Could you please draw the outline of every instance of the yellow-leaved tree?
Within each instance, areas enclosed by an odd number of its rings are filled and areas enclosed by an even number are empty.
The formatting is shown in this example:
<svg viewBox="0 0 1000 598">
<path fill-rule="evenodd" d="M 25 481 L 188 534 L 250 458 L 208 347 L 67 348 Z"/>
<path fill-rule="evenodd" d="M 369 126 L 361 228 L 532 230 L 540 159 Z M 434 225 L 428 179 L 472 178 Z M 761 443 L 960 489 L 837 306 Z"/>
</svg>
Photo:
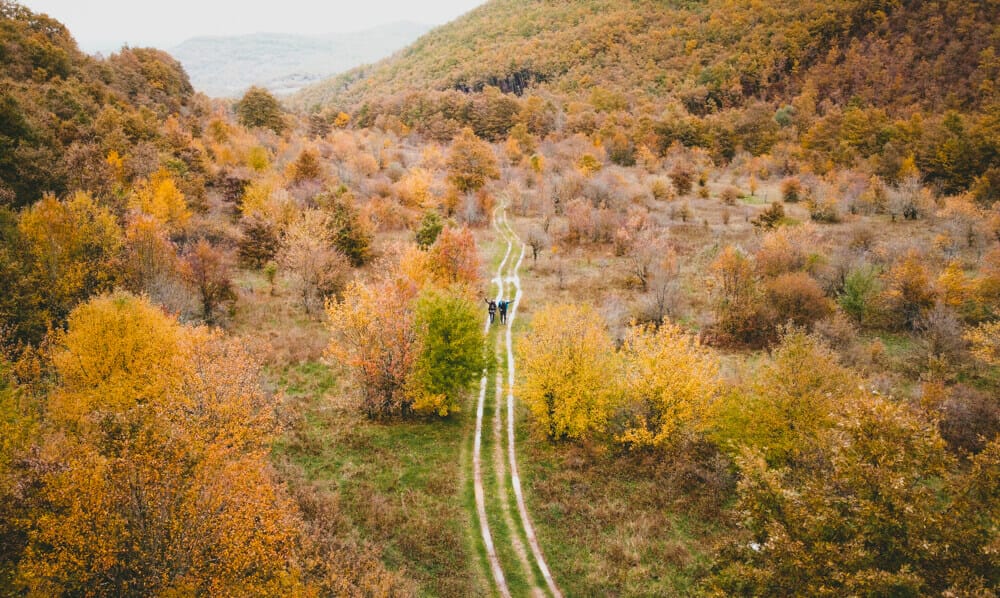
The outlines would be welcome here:
<svg viewBox="0 0 1000 598">
<path fill-rule="evenodd" d="M 166 169 L 161 168 L 147 180 L 142 181 L 135 186 L 130 202 L 130 208 L 151 215 L 167 226 L 174 232 L 182 231 L 191 217 L 184 195 L 177 186 L 173 178 Z"/>
<path fill-rule="evenodd" d="M 635 446 L 649 446 L 662 447 L 672 445 L 685 430 L 697 430 L 703 425 L 705 415 L 719 391 L 717 360 L 693 337 L 669 322 L 665 322 L 658 328 L 647 326 L 633 327 L 628 333 L 621 351 L 624 374 L 623 383 L 624 399 L 621 407 L 624 418 L 623 429 L 618 437 L 619 441 Z"/>
<path fill-rule="evenodd" d="M 106 209 L 98 205 L 88 193 L 78 192 L 62 202 L 53 195 L 47 195 L 22 214 L 18 226 L 20 232 L 27 244 L 27 250 L 33 267 L 30 272 L 32 282 L 41 294 L 49 321 L 62 321 L 75 304 L 94 294 L 110 290 L 116 281 L 118 272 L 115 266 L 122 243 L 122 233 L 113 215 Z"/>
<path fill-rule="evenodd" d="M 184 327 L 145 300 L 125 293 L 99 297 L 73 310 L 67 331 L 56 339 L 52 358 L 57 379 L 45 414 L 49 424 L 42 442 L 41 498 L 46 506 L 32 522 L 15 584 L 30 595 L 89 595 L 99 593 L 109 595 L 297 595 L 305 591 L 298 555 L 302 525 L 296 506 L 272 472 L 267 452 L 277 430 L 274 401 L 259 388 L 259 363 L 239 342 L 207 329 Z"/>
<path fill-rule="evenodd" d="M 968 331 L 965 335 L 965 339 L 970 342 L 972 346 L 971 351 L 974 356 L 985 364 L 994 367 L 1000 366 L 1000 320 L 988 323 L 984 323 L 979 326 Z"/>
<path fill-rule="evenodd" d="M 539 429 L 552 439 L 580 439 L 602 433 L 606 428 L 615 393 L 614 382 L 620 376 L 620 367 L 611 339 L 599 314 L 590 306 L 567 304 L 555 304 L 544 307 L 532 318 L 532 329 L 518 345 L 518 363 L 522 370 L 518 394 L 530 410 Z"/>
</svg>

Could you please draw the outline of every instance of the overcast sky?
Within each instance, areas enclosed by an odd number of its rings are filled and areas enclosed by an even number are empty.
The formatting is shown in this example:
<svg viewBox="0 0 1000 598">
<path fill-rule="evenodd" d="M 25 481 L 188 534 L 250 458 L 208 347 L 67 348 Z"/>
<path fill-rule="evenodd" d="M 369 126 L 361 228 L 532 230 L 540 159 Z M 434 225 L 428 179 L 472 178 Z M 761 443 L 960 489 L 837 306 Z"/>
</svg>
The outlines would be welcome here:
<svg viewBox="0 0 1000 598">
<path fill-rule="evenodd" d="M 482 0 L 287 0 L 82 0 L 19 0 L 22 4 L 37 12 L 45 13 L 67 25 L 83 51 L 108 53 L 127 43 L 133 46 L 152 46 L 168 49 L 191 37 L 202 35 L 234 35 L 260 32 L 314 34 L 357 31 L 375 26 L 404 20 L 433 25 L 445 23 L 481 4 Z"/>
</svg>

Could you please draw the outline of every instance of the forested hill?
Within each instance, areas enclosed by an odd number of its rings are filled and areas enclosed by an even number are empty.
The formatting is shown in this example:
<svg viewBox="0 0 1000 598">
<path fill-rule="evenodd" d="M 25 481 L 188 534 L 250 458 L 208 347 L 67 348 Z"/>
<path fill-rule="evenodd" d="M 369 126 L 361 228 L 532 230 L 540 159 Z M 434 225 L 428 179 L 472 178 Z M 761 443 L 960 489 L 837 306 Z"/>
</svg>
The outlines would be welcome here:
<svg viewBox="0 0 1000 598">
<path fill-rule="evenodd" d="M 883 157 L 893 163 L 880 169 L 889 179 L 905 154 L 915 153 L 926 175 L 953 191 L 971 186 L 997 160 L 998 92 L 995 84 L 1000 65 L 1000 3 L 995 0 L 779 0 L 768 2 L 729 0 L 588 0 L 573 2 L 550 0 L 495 0 L 430 33 L 396 56 L 304 90 L 293 102 L 301 108 L 349 111 L 370 125 L 381 115 L 397 116 L 408 127 L 448 140 L 456 125 L 471 124 L 468 101 L 478 92 L 492 87 L 519 96 L 536 94 L 558 99 L 574 126 L 590 129 L 590 114 L 625 112 L 671 123 L 654 142 L 707 146 L 723 157 L 741 147 L 756 154 L 770 149 L 772 120 L 795 126 L 802 139 L 830 163 L 847 164 L 858 158 Z M 960 171 L 947 172 L 919 155 L 914 140 L 927 131 L 915 131 L 914 114 L 923 125 L 953 110 L 970 118 L 948 125 L 975 147 L 952 148 L 951 168 L 961 161 Z M 495 132 L 479 128 L 477 133 L 496 138 Z"/>
<path fill-rule="evenodd" d="M 787 98 L 800 93 L 808 82 L 816 87 L 817 96 L 837 103 L 856 99 L 890 107 L 967 108 L 979 106 L 988 92 L 982 83 L 996 75 L 999 3 L 994 1 L 830 0 L 780 0 L 769 2 L 730 0 L 687 1 L 681 0 L 587 0 L 572 2 L 549 0 L 494 0 L 425 36 L 402 54 L 312 88 L 301 96 L 305 103 L 339 102 L 349 106 L 392 93 L 422 88 L 478 90 L 489 84 L 517 94 L 539 85 L 570 94 L 599 84 L 649 97 L 675 97 L 694 113 L 739 105 L 752 98 Z"/>
<path fill-rule="evenodd" d="M 41 192 L 63 193 L 72 189 L 93 188 L 97 183 L 116 179 L 111 170 L 120 168 L 122 177 L 144 176 L 155 164 L 159 150 L 160 126 L 166 116 L 189 113 L 194 91 L 180 64 L 161 50 L 127 48 L 103 61 L 84 55 L 62 23 L 6 0 L 0 0 L 0 206 L 23 206 L 38 200 Z M 127 158 L 117 165 L 108 161 L 110 153 Z"/>
</svg>

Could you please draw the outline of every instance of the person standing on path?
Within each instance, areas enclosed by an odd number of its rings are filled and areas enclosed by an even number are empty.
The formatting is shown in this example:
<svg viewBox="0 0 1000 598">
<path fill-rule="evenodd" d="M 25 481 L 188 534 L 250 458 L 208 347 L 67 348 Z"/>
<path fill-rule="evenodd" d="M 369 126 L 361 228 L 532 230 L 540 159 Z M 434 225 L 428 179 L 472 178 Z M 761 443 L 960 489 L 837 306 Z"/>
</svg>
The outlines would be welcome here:
<svg viewBox="0 0 1000 598">
<path fill-rule="evenodd" d="M 495 316 L 497 309 L 497 305 L 496 301 L 488 299 L 484 299 L 488 305 L 488 309 L 490 324 L 494 323 Z"/>
<path fill-rule="evenodd" d="M 504 300 L 499 302 L 498 306 L 499 308 L 500 320 L 501 324 L 505 324 L 507 319 L 507 314 L 508 308 L 511 302 L 508 300 Z"/>
</svg>

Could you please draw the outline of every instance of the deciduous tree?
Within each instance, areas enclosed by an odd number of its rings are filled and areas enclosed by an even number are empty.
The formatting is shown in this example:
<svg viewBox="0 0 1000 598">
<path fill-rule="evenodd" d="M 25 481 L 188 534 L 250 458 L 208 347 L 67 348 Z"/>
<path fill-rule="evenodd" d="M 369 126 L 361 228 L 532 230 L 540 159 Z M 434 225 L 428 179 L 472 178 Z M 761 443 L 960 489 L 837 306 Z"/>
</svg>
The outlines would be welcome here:
<svg viewBox="0 0 1000 598">
<path fill-rule="evenodd" d="M 281 106 L 277 99 L 266 90 L 259 87 L 251 87 L 236 105 L 235 109 L 240 124 L 248 128 L 267 128 L 278 134 L 282 133 L 287 127 Z"/>
<path fill-rule="evenodd" d="M 485 364 L 483 349 L 484 343 L 479 306 L 473 303 L 458 289 L 440 291 L 426 288 L 414 304 L 414 325 L 416 329 L 419 352 L 413 364 L 413 371 L 408 381 L 408 391 L 412 397 L 414 412 L 444 417 L 458 411 L 464 394 L 478 378 Z"/>
<path fill-rule="evenodd" d="M 548 438 L 555 440 L 593 437 L 605 434 L 615 392 L 614 384 L 619 375 L 620 366 L 608 333 L 598 314 L 589 305 L 555 304 L 544 307 L 533 316 L 531 330 L 517 346 L 518 364 L 522 371 L 523 380 L 516 391 L 531 411 L 535 424 Z"/>
<path fill-rule="evenodd" d="M 418 338 L 409 304 L 413 297 L 411 288 L 397 284 L 391 280 L 384 280 L 367 286 L 358 281 L 350 283 L 339 300 L 332 301 L 327 305 L 328 324 L 332 337 L 328 351 L 335 358 L 350 367 L 361 393 L 363 409 L 370 418 L 387 417 L 412 414 L 412 399 L 407 393 L 407 383 L 419 351 Z"/>
<path fill-rule="evenodd" d="M 316 210 L 308 210 L 288 228 L 283 239 L 278 257 L 278 263 L 289 276 L 293 290 L 307 314 L 311 314 L 322 308 L 324 301 L 342 290 L 345 286 L 350 269 L 350 264 L 346 256 L 335 247 L 330 239 L 329 216 L 323 212 Z"/>
<path fill-rule="evenodd" d="M 477 137 L 470 128 L 465 128 L 454 141 L 448 155 L 447 165 L 448 179 L 458 191 L 463 192 L 477 191 L 491 179 L 500 178 L 496 158 L 490 145 Z"/>
<path fill-rule="evenodd" d="M 215 321 L 217 309 L 226 302 L 235 300 L 236 296 L 232 284 L 229 264 L 225 255 L 205 239 L 199 239 L 184 256 L 181 271 L 183 277 L 198 295 L 201 305 L 203 318 L 210 323 Z"/>
<path fill-rule="evenodd" d="M 639 326 L 632 328 L 626 336 L 621 352 L 623 367 L 623 399 L 620 407 L 623 418 L 623 429 L 617 438 L 621 442 L 638 447 L 665 447 L 674 444 L 683 433 L 695 433 L 705 425 L 705 417 L 720 388 L 718 380 L 718 363 L 695 339 L 670 322 L 663 322 L 658 328 Z"/>
<path fill-rule="evenodd" d="M 436 280 L 443 286 L 458 284 L 474 285 L 479 279 L 480 262 L 476 243 L 471 231 L 465 227 L 459 229 L 447 226 L 440 234 L 428 253 L 428 268 Z"/>
</svg>

